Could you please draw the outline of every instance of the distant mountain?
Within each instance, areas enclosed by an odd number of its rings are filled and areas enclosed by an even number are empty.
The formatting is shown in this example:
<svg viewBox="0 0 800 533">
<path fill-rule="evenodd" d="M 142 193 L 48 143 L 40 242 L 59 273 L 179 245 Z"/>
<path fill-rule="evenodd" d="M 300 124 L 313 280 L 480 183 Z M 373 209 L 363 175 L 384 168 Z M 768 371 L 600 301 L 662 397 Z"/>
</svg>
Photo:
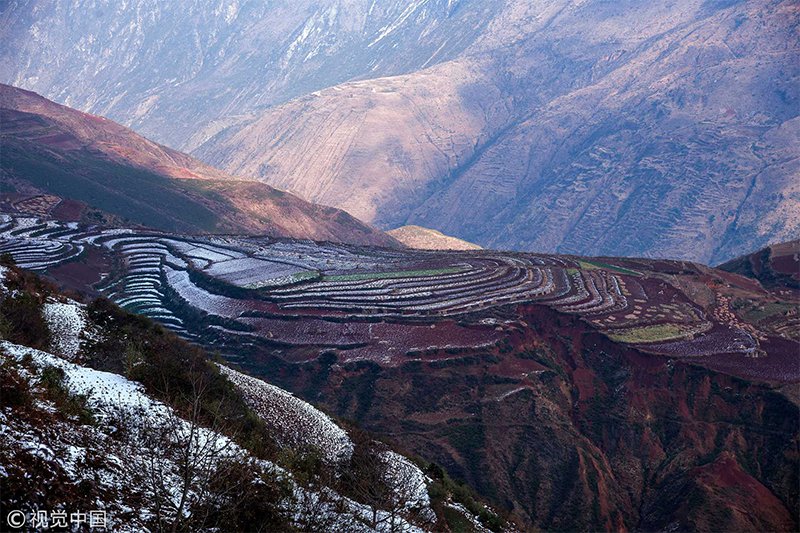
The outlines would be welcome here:
<svg viewBox="0 0 800 533">
<path fill-rule="evenodd" d="M 89 111 L 105 114 L 235 174 L 257 177 L 316 202 L 334 205 L 384 229 L 415 223 L 488 247 L 587 254 L 665 256 L 717 263 L 777 241 L 800 236 L 798 80 L 798 10 L 794 1 L 679 0 L 670 4 L 603 0 L 546 2 L 471 0 L 352 2 L 333 0 L 287 4 L 199 1 L 180 6 L 139 0 L 102 9 L 81 0 L 31 1 L 11 3 L 0 13 L 0 29 L 5 45 L 0 55 L 2 78 Z"/>
<path fill-rule="evenodd" d="M 409 75 L 346 83 L 265 111 L 251 123 L 222 133 L 195 152 L 202 158 L 234 172 L 256 176 L 314 201 L 338 206 L 383 228 L 418 223 L 487 247 L 568 253 L 668 257 L 718 262 L 773 241 L 800 236 L 800 206 L 796 199 L 800 182 L 800 103 L 797 90 L 800 65 L 796 60 L 800 16 L 794 2 L 676 2 L 669 7 L 638 2 L 613 3 L 594 1 L 510 9 L 494 21 L 484 39 L 462 57 Z"/>
<path fill-rule="evenodd" d="M 438 231 L 418 226 L 410 225 L 387 231 L 387 233 L 410 248 L 432 250 L 474 250 L 481 248 L 474 244 L 451 236 L 445 235 Z"/>
<path fill-rule="evenodd" d="M 0 35 L 5 43 L 0 52 L 0 81 L 36 91 L 64 104 L 111 118 L 159 141 L 188 151 L 216 132 L 245 117 L 249 112 L 349 80 L 407 73 L 456 57 L 479 37 L 502 5 L 498 2 L 445 0 L 386 1 L 364 0 L 196 0 L 189 2 L 159 2 L 145 0 L 99 5 L 91 0 L 22 0 L 0 5 Z"/>
<path fill-rule="evenodd" d="M 194 232 L 242 232 L 388 246 L 400 246 L 394 239 L 360 222 L 341 210 L 312 204 L 259 182 L 241 180 L 202 163 L 187 155 L 154 143 L 109 120 L 77 111 L 51 102 L 33 93 L 0 84 L 0 142 L 2 146 L 1 167 L 3 184 L 0 193 L 19 192 L 13 200 L 20 202 L 33 195 L 46 194 L 78 201 L 124 220 L 158 229 Z"/>
</svg>

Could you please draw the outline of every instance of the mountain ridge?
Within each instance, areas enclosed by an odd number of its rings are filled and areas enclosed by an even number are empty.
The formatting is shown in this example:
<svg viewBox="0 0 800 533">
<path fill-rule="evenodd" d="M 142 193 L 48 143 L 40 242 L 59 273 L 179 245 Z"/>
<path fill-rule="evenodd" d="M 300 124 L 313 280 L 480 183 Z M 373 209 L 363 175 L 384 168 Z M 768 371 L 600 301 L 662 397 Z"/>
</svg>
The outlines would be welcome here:
<svg viewBox="0 0 800 533">
<path fill-rule="evenodd" d="M 386 232 L 410 248 L 434 250 L 462 250 L 481 249 L 476 245 L 451 236 L 445 235 L 440 232 L 423 227 L 410 225 L 396 228 Z"/>
<path fill-rule="evenodd" d="M 16 203 L 24 203 L 24 197 L 44 193 L 82 202 L 110 214 L 119 215 L 143 225 L 166 230 L 261 233 L 285 236 L 388 246 L 400 246 L 396 241 L 337 209 L 308 203 L 295 196 L 264 184 L 235 177 L 207 165 L 187 155 L 157 144 L 110 120 L 80 112 L 52 102 L 34 93 L 0 84 L 0 111 L 3 121 L 2 136 L 3 148 L 2 167 L 5 192 L 12 192 L 13 182 L 28 192 Z"/>
<path fill-rule="evenodd" d="M 798 8 L 789 0 L 759 0 L 755 2 L 683 0 L 670 4 L 560 0 L 553 2 L 467 0 L 302 2 L 289 10 L 284 2 L 266 6 L 254 1 L 196 2 L 184 8 L 149 5 L 146 0 L 102 10 L 78 0 L 15 2 L 0 14 L 0 27 L 10 44 L 0 55 L 2 79 L 39 90 L 52 98 L 108 115 L 235 174 L 260 179 L 312 201 L 341 208 L 384 229 L 415 223 L 486 247 L 590 255 L 668 257 L 717 263 L 766 245 L 770 240 L 790 240 L 800 235 L 797 180 L 800 131 L 797 88 Z M 90 14 L 65 26 L 70 11 Z M 61 58 L 55 71 L 49 57 Z"/>
</svg>

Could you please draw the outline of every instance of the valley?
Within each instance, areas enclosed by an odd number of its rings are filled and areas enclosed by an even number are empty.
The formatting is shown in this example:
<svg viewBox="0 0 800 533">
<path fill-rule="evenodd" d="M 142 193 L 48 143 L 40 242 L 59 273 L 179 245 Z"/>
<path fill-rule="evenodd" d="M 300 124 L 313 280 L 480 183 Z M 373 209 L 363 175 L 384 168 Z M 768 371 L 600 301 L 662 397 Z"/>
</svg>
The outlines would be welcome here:
<svg viewBox="0 0 800 533">
<path fill-rule="evenodd" d="M 0 531 L 22 519 L 34 531 L 41 515 L 103 513 L 108 531 L 350 531 L 368 533 L 506 533 L 551 531 L 730 532 L 800 531 L 800 4 L 792 0 L 346 0 L 195 0 L 182 1 L 14 0 L 0 3 L 0 470 Z"/>
<path fill-rule="evenodd" d="M 767 506 L 757 517 L 728 516 L 730 528 L 788 528 L 797 494 L 791 487 L 797 461 L 796 401 L 792 392 L 800 381 L 797 357 L 800 294 L 795 287 L 765 288 L 750 278 L 684 261 L 584 257 L 488 251 L 439 251 L 401 250 L 278 238 L 237 236 L 192 236 L 141 229 L 94 227 L 17 214 L 4 215 L 0 251 L 11 255 L 19 266 L 40 272 L 65 286 L 105 296 L 126 309 L 150 317 L 185 338 L 220 353 L 228 361 L 436 462 L 504 509 L 519 523 L 549 528 L 578 528 L 596 524 L 661 528 L 672 521 L 693 525 L 728 490 L 715 472 L 719 461 L 761 486 Z M 771 450 L 769 462 L 757 450 Z M 554 506 L 565 498 L 573 507 Z"/>
</svg>

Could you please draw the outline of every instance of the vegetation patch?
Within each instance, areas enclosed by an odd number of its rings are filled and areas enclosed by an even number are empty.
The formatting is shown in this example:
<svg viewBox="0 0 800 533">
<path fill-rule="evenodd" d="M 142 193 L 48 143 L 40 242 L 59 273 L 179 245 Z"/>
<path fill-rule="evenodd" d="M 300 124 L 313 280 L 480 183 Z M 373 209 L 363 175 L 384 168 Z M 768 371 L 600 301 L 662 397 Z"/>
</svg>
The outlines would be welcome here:
<svg viewBox="0 0 800 533">
<path fill-rule="evenodd" d="M 608 337 L 615 341 L 626 343 L 645 343 L 656 342 L 679 339 L 690 333 L 685 326 L 676 324 L 659 324 L 655 325 L 620 330 L 606 333 Z"/>
<path fill-rule="evenodd" d="M 385 272 L 361 273 L 342 275 L 323 276 L 323 281 L 353 281 L 377 279 L 409 278 L 414 277 L 425 277 L 457 273 L 464 271 L 464 267 L 447 267 L 445 268 L 401 271 Z"/>
<path fill-rule="evenodd" d="M 786 302 L 769 302 L 761 304 L 749 301 L 739 299 L 734 301 L 732 305 L 733 309 L 736 310 L 745 321 L 753 323 L 757 323 L 765 319 L 778 315 L 782 316 L 798 312 L 798 305 Z"/>
<path fill-rule="evenodd" d="M 591 270 L 602 269 L 614 271 L 623 274 L 635 276 L 642 276 L 640 272 L 609 264 L 601 262 L 584 260 L 579 260 L 578 262 L 581 268 L 585 270 Z"/>
<path fill-rule="evenodd" d="M 320 279 L 320 273 L 317 271 L 302 271 L 290 275 L 286 281 L 279 279 L 270 279 L 258 282 L 246 284 L 244 288 L 252 290 L 280 286 L 289 285 L 305 281 Z"/>
</svg>

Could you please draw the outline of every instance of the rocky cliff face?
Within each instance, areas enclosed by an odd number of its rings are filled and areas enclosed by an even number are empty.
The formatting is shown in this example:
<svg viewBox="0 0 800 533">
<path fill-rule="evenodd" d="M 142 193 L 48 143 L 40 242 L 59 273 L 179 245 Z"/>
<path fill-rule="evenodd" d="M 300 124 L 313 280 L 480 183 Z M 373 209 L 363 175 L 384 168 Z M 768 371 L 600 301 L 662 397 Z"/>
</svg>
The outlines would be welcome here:
<svg viewBox="0 0 800 533">
<path fill-rule="evenodd" d="M 0 23 L 7 46 L 1 60 L 5 79 L 84 109 L 102 113 L 237 174 L 257 177 L 311 200 L 343 208 L 362 219 L 386 228 L 418 223 L 487 247 L 597 254 L 667 256 L 718 262 L 775 241 L 798 237 L 798 183 L 797 5 L 776 0 L 751 2 L 682 0 L 668 5 L 634 2 L 423 1 L 411 2 L 306 2 L 294 7 L 238 2 L 195 2 L 179 6 L 139 2 L 99 9 L 64 0 L 57 2 L 20 2 L 4 9 Z"/>
<path fill-rule="evenodd" d="M 255 110 L 355 78 L 368 78 L 405 73 L 457 56 L 482 32 L 500 6 L 493 2 L 424 1 L 312 0 L 265 2 L 250 0 L 194 0 L 178 3 L 138 0 L 127 3 L 74 0 L 48 2 L 23 0 L 0 8 L 0 30 L 7 45 L 0 55 L 2 81 L 33 90 L 73 107 L 107 116 L 161 142 L 188 151 L 210 135 Z"/>
</svg>

